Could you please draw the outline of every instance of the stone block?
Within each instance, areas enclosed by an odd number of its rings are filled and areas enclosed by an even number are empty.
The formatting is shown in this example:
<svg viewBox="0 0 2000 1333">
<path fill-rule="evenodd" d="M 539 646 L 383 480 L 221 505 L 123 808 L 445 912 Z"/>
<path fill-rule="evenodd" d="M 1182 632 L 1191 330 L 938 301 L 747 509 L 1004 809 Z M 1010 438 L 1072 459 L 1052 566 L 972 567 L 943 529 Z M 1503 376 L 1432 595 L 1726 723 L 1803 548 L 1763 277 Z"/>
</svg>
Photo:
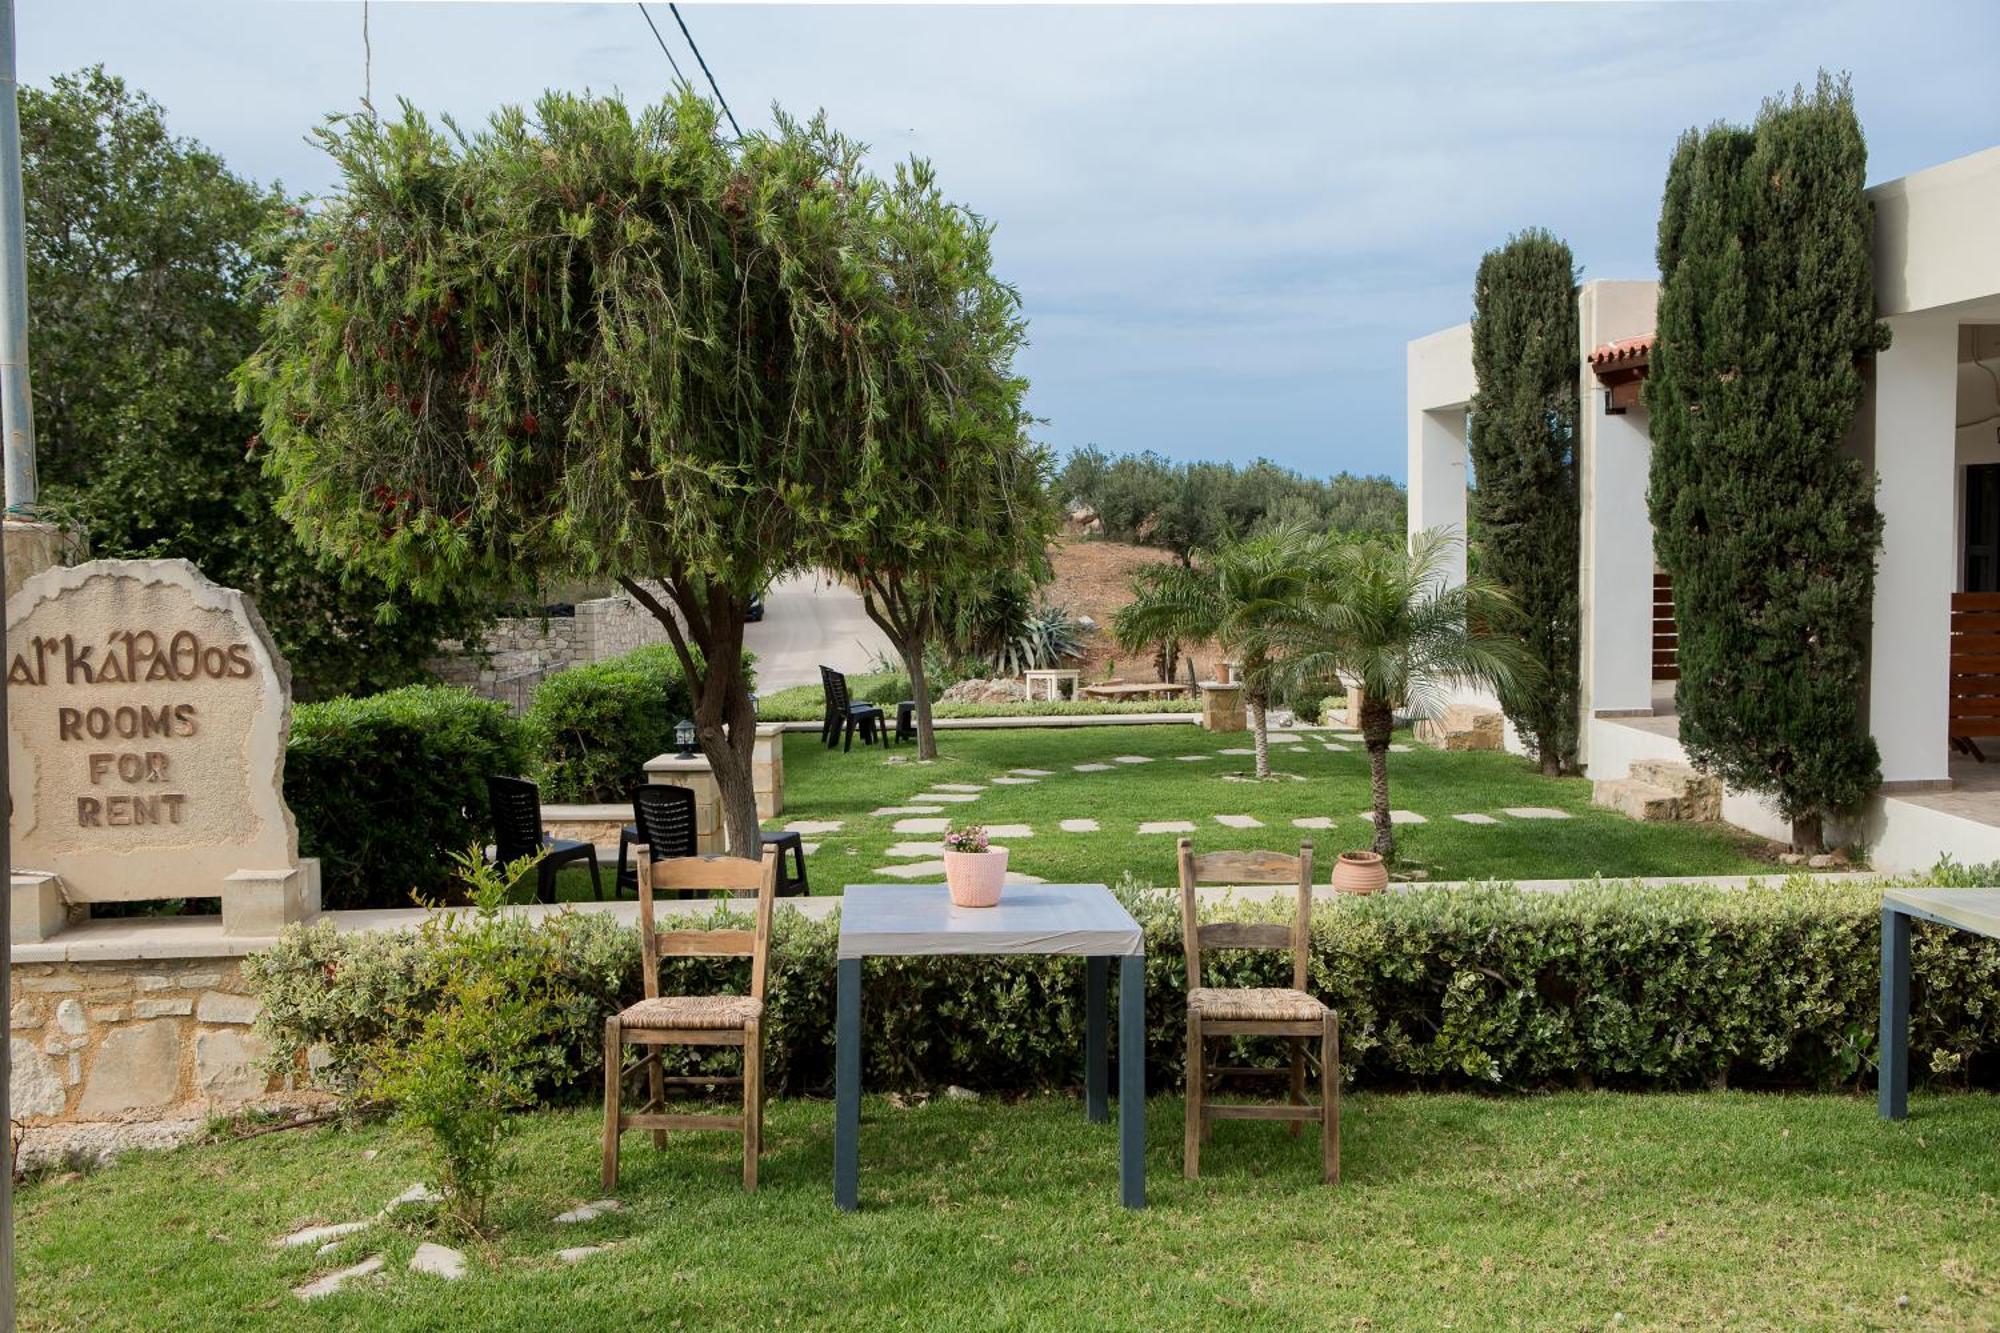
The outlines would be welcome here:
<svg viewBox="0 0 2000 1333">
<path fill-rule="evenodd" d="M 1224 682 L 1202 682 L 1200 686 L 1202 703 L 1201 725 L 1204 730 L 1215 732 L 1240 732 L 1248 729 L 1242 685 Z"/>
<path fill-rule="evenodd" d="M 64 1112 L 67 1097 L 63 1082 L 56 1069 L 30 1042 L 13 1037 L 10 1041 L 10 1103 L 7 1114 L 16 1119 L 58 1116 Z"/>
<path fill-rule="evenodd" d="M 67 904 L 61 891 L 61 882 L 56 875 L 30 871 L 13 871 L 11 878 L 12 895 L 10 933 L 11 941 L 16 944 L 36 943 L 51 938 L 67 926 Z"/>
<path fill-rule="evenodd" d="M 33 1004 L 25 1001 L 17 1001 L 12 1006 L 10 1012 L 10 1029 L 15 1030 L 32 1030 L 40 1027 L 44 1021 L 42 1015 Z"/>
<path fill-rule="evenodd" d="M 260 1063 L 269 1055 L 267 1045 L 252 1033 L 231 1029 L 198 1032 L 193 1044 L 197 1090 L 201 1096 L 218 1105 L 233 1106 L 262 1095 L 268 1089 L 269 1077 Z"/>
<path fill-rule="evenodd" d="M 190 1015 L 193 1011 L 194 1000 L 184 997 L 137 1000 L 132 1007 L 135 1017 L 145 1019 Z"/>
<path fill-rule="evenodd" d="M 105 1118 L 165 1105 L 177 1101 L 180 1089 L 180 1043 L 176 1024 L 170 1021 L 156 1021 L 114 1029 L 102 1040 L 92 1059 L 77 1113 L 81 1118 Z"/>
<path fill-rule="evenodd" d="M 311 920 L 320 910 L 320 891 L 317 859 L 305 858 L 297 867 L 265 870 L 240 869 L 228 876 L 221 897 L 224 935 L 260 937 L 276 936 L 288 925 Z"/>
<path fill-rule="evenodd" d="M 1668 790 L 1628 778 L 1593 782 L 1592 804 L 1615 810 L 1629 818 L 1645 822 L 1675 822 L 1681 818 L 1680 799 Z"/>
<path fill-rule="evenodd" d="M 1631 780 L 1674 793 L 1679 803 L 1678 820 L 1690 822 L 1712 822 L 1721 819 L 1722 783 L 1718 777 L 1702 774 L 1690 765 L 1678 761 L 1654 759 L 1633 761 L 1628 770 Z"/>
<path fill-rule="evenodd" d="M 58 1027 L 64 1032 L 73 1036 L 79 1036 L 88 1031 L 89 1021 L 80 1002 L 74 998 L 64 998 L 57 1007 L 55 1016 Z"/>
<path fill-rule="evenodd" d="M 1414 730 L 1415 739 L 1420 743 L 1441 751 L 1497 751 L 1504 747 L 1504 717 L 1499 711 L 1466 704 L 1452 704 L 1437 718 L 1419 720 Z"/>
<path fill-rule="evenodd" d="M 260 1001 L 252 997 L 212 991 L 201 996 L 195 1010 L 195 1016 L 199 1022 L 215 1024 L 251 1024 L 261 1009 Z"/>
</svg>

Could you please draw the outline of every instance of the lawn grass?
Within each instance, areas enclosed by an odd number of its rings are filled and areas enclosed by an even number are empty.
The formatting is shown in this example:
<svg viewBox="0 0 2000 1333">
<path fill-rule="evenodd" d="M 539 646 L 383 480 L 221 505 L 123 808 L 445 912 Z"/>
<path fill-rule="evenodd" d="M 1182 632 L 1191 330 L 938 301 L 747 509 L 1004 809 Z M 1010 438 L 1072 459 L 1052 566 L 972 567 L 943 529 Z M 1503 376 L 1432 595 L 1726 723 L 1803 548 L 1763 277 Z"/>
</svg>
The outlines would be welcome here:
<svg viewBox="0 0 2000 1333">
<path fill-rule="evenodd" d="M 1339 849 L 1367 847 L 1373 831 L 1360 815 L 1369 808 L 1367 757 L 1358 742 L 1316 732 L 1302 750 L 1275 748 L 1272 766 L 1304 781 L 1234 782 L 1251 768 L 1251 758 L 1218 753 L 1248 746 L 1247 734 L 1211 734 L 1191 725 L 1161 725 L 939 732 L 940 760 L 919 764 L 913 746 L 828 751 L 810 733 L 785 736 L 785 810 L 767 829 L 802 821 L 841 821 L 839 831 L 805 835 L 820 848 L 807 862 L 815 893 L 836 893 L 896 860 L 885 853 L 894 842 L 936 842 L 937 834 L 897 833 L 874 809 L 907 804 L 936 783 L 987 784 L 974 802 L 946 805 L 941 817 L 992 824 L 1028 824 L 1033 837 L 1009 840 L 1010 868 L 1056 882 L 1116 882 L 1128 871 L 1142 882 L 1173 884 L 1174 836 L 1135 832 L 1143 821 L 1189 820 L 1201 850 L 1284 847 L 1311 836 L 1325 872 Z M 1417 746 L 1390 756 L 1392 806 L 1427 816 L 1426 824 L 1398 826 L 1403 869 L 1437 879 L 1731 874 L 1774 870 L 1751 855 L 1748 837 L 1719 825 L 1643 824 L 1591 805 L 1588 780 L 1544 778 L 1527 760 L 1498 753 L 1443 753 Z M 1524 820 L 1502 814 L 1506 807 L 1551 807 L 1570 813 L 1568 820 Z M 989 785 L 1015 767 L 1051 771 L 1032 786 Z M 1143 756 L 1153 762 L 1078 774 L 1075 763 L 1110 763 L 1116 756 Z M 1247 814 L 1262 820 L 1263 828 L 1235 829 L 1216 823 L 1217 814 Z M 1304 833 L 1290 822 L 1304 816 L 1331 816 L 1336 827 Z M 1098 819 L 1098 833 L 1064 833 L 1061 819 Z M 1497 825 L 1468 825 L 1451 818 L 1460 812 L 1492 815 Z M 1322 738 L 1351 746 L 1338 754 L 1321 749 Z M 1200 762 L 1178 762 L 1183 754 L 1209 754 Z"/>
<path fill-rule="evenodd" d="M 1220 1124 L 1197 1183 L 1180 1177 L 1180 1102 L 1160 1097 L 1148 1109 L 1149 1210 L 1129 1213 L 1116 1206 L 1115 1130 L 1086 1123 L 1076 1100 L 944 1102 L 904 1110 L 869 1100 L 863 1134 L 862 1213 L 842 1217 L 830 1202 L 832 1109 L 822 1101 L 773 1103 L 760 1193 L 740 1192 L 734 1140 L 725 1135 L 676 1135 L 662 1154 L 637 1133 L 626 1137 L 621 1212 L 584 1225 L 554 1226 L 554 1213 L 597 1196 L 598 1115 L 589 1108 L 525 1116 L 511 1156 L 521 1167 L 498 1198 L 485 1243 L 411 1217 L 344 1240 L 329 1257 L 269 1245 L 296 1226 L 365 1218 L 426 1172 L 412 1141 L 385 1127 L 305 1130 L 133 1159 L 84 1177 L 27 1184 L 18 1194 L 19 1304 L 23 1329 L 860 1328 L 1611 1328 L 1790 1328 L 1990 1328 L 2000 1321 L 2000 1100 L 1980 1094 L 1916 1099 L 1909 1122 L 1885 1124 L 1862 1097 L 1577 1094 L 1495 1100 L 1461 1095 L 1351 1095 L 1345 1104 L 1343 1184 L 1320 1188 L 1312 1148 L 1265 1124 Z M 307 1306 L 290 1287 L 380 1252 L 385 1274 Z M 464 1248 L 470 1272 L 454 1285 L 402 1271 L 423 1238 Z M 556 1249 L 606 1241 L 615 1249 L 563 1266 Z"/>
</svg>

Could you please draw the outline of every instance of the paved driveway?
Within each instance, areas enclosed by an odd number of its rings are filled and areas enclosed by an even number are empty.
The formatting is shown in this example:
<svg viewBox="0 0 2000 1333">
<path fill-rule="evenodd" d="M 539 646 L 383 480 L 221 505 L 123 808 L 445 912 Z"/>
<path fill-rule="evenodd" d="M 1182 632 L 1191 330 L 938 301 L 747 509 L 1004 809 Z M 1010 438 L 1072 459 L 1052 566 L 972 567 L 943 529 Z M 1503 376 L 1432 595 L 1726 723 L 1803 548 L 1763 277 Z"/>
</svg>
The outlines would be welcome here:
<svg viewBox="0 0 2000 1333">
<path fill-rule="evenodd" d="M 821 663 L 854 675 L 870 669 L 878 654 L 894 659 L 895 653 L 887 637 L 868 619 L 859 594 L 814 572 L 776 581 L 765 594 L 766 615 L 762 622 L 745 625 L 746 646 L 757 655 L 758 691 L 768 693 L 799 684 L 818 684 Z"/>
</svg>

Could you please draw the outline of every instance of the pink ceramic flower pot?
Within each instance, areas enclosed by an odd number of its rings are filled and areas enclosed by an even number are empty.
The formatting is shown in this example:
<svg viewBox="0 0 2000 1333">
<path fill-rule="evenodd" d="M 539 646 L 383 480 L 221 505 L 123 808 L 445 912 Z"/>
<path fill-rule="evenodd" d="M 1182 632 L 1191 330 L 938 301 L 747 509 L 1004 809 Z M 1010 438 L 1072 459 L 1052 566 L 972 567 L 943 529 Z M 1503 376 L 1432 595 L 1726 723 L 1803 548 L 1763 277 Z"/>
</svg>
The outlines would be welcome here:
<svg viewBox="0 0 2000 1333">
<path fill-rule="evenodd" d="M 954 906 L 975 908 L 995 906 L 1000 900 L 1007 863 L 1007 848 L 992 848 L 985 852 L 960 852 L 947 849 L 942 853 L 947 883 Z"/>
</svg>

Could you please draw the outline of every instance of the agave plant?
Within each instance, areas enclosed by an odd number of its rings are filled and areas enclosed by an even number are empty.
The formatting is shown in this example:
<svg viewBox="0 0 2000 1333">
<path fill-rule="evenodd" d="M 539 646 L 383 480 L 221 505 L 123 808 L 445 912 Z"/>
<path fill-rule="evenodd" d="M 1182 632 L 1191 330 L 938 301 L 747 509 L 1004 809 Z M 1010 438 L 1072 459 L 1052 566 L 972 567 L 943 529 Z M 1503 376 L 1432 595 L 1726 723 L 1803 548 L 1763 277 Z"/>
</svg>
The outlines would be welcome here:
<svg viewBox="0 0 2000 1333">
<path fill-rule="evenodd" d="M 1035 607 L 1022 618 L 1012 636 L 1000 644 L 994 654 L 994 665 L 998 676 L 1015 676 L 1027 671 L 1057 666 L 1062 660 L 1081 656 L 1083 651 L 1081 630 L 1073 617 L 1063 608 L 1044 603 Z"/>
</svg>

